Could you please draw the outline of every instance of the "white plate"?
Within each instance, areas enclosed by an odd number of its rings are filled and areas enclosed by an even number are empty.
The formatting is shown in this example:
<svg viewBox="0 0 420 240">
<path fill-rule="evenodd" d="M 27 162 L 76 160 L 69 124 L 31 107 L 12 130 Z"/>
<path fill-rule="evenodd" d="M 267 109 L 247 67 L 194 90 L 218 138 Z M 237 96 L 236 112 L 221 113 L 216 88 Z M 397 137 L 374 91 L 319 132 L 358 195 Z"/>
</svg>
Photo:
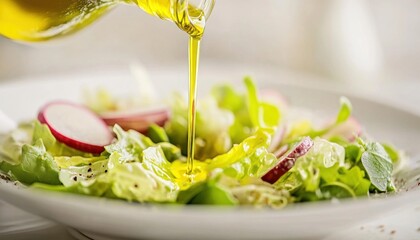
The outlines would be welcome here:
<svg viewBox="0 0 420 240">
<path fill-rule="evenodd" d="M 408 181 L 405 187 L 408 191 L 404 191 L 395 196 L 378 199 L 367 199 L 349 200 L 338 203 L 327 202 L 295 205 L 280 211 L 239 208 L 145 205 L 67 194 L 28 189 L 19 189 L 12 184 L 0 180 L 0 199 L 22 209 L 81 231 L 96 238 L 107 237 L 128 238 L 207 239 L 223 238 L 228 239 L 278 239 L 311 238 L 328 234 L 347 226 L 380 216 L 390 211 L 395 211 L 416 202 L 420 195 L 416 185 L 419 174 L 418 161 L 412 158 L 407 169 L 401 176 Z M 0 86 L 0 109 L 15 120 L 19 120 L 33 118 L 40 106 L 49 100 L 65 99 L 80 101 L 81 86 L 107 86 L 120 93 L 132 88 L 127 85 L 133 84 L 128 73 L 120 71 L 111 71 L 104 73 L 96 73 L 67 76 L 57 76 L 19 82 Z M 420 141 L 420 117 L 415 114 L 369 100 L 349 96 L 355 108 L 355 114 L 372 136 L 385 141 L 389 141 L 406 150 L 408 155 L 415 156 L 420 153 L 418 145 Z M 338 107 L 338 97 L 342 94 L 313 87 L 307 87 L 289 84 L 279 81 L 268 80 L 259 84 L 278 90 L 284 94 L 293 106 L 310 108 L 322 116 L 335 113 Z M 172 89 L 185 89 L 186 83 L 179 83 L 179 74 L 175 72 L 155 72 L 153 78 L 162 96 L 166 94 Z M 212 84 L 204 80 L 200 87 L 206 89 Z M 206 78 L 226 76 L 223 72 Z"/>
</svg>

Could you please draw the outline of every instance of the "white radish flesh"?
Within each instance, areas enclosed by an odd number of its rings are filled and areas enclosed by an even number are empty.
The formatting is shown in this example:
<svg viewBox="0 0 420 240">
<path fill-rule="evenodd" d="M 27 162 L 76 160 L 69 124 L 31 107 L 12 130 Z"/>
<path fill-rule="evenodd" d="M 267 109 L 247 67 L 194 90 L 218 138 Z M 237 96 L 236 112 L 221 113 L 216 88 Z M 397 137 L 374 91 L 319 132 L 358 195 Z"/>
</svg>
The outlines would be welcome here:
<svg viewBox="0 0 420 240">
<path fill-rule="evenodd" d="M 62 101 L 56 101 L 48 104 L 42 108 L 38 115 L 38 120 L 42 123 L 47 125 L 57 140 L 73 148 L 86 152 L 98 154 L 104 151 L 104 146 L 109 145 L 113 139 L 113 134 L 105 122 L 94 113 L 92 111 L 81 105 Z"/>
</svg>

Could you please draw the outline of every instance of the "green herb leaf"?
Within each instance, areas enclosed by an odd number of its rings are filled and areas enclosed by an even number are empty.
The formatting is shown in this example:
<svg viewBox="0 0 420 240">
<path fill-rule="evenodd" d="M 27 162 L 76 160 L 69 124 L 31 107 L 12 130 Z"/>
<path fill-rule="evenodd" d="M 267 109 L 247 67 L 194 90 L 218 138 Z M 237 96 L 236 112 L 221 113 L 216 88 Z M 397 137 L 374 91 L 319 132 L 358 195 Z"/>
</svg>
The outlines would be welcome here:
<svg viewBox="0 0 420 240">
<path fill-rule="evenodd" d="M 340 100 L 340 106 L 341 104 L 336 120 L 336 124 L 340 124 L 346 121 L 350 117 L 352 110 L 352 106 L 350 100 L 345 97 L 341 97 Z"/>
<path fill-rule="evenodd" d="M 362 154 L 361 161 L 368 175 L 370 180 L 375 187 L 380 191 L 385 192 L 387 188 L 391 183 L 391 177 L 393 169 L 393 165 L 391 160 L 388 154 L 382 145 L 376 142 L 370 142 L 365 145 L 366 151 Z"/>
</svg>

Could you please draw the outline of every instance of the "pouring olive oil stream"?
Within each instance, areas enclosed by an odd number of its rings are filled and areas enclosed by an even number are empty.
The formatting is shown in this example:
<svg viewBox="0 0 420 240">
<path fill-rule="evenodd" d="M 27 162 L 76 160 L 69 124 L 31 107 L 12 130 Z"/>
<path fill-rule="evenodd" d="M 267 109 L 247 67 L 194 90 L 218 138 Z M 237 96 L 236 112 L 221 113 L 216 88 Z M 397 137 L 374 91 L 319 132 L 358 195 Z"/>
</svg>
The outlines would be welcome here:
<svg viewBox="0 0 420 240">
<path fill-rule="evenodd" d="M 188 122 L 187 171 L 186 169 L 187 178 L 192 181 L 194 177 L 194 168 L 193 164 L 194 152 L 197 77 L 198 73 L 200 41 L 204 33 L 206 21 L 210 15 L 214 5 L 214 0 L 96 0 L 0 0 L 0 34 L 13 40 L 34 42 L 47 40 L 68 34 L 83 28 L 91 23 L 110 9 L 118 4 L 122 3 L 136 5 L 148 13 L 162 19 L 174 22 L 180 29 L 184 31 L 190 36 L 189 45 L 189 99 Z"/>
</svg>

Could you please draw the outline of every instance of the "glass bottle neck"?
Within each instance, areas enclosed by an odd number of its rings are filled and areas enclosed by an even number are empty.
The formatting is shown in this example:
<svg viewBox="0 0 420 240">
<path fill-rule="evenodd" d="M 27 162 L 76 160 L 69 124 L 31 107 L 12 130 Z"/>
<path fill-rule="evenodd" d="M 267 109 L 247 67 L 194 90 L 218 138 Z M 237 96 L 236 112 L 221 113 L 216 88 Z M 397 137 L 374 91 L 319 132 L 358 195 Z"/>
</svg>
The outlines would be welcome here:
<svg viewBox="0 0 420 240">
<path fill-rule="evenodd" d="M 186 32 L 191 36 L 195 38 L 201 38 L 204 32 L 205 24 L 213 8 L 214 0 L 122 0 L 128 3 L 135 4 L 145 11 L 150 14 L 158 17 L 162 19 L 171 21 L 175 23 L 182 30 Z"/>
</svg>

